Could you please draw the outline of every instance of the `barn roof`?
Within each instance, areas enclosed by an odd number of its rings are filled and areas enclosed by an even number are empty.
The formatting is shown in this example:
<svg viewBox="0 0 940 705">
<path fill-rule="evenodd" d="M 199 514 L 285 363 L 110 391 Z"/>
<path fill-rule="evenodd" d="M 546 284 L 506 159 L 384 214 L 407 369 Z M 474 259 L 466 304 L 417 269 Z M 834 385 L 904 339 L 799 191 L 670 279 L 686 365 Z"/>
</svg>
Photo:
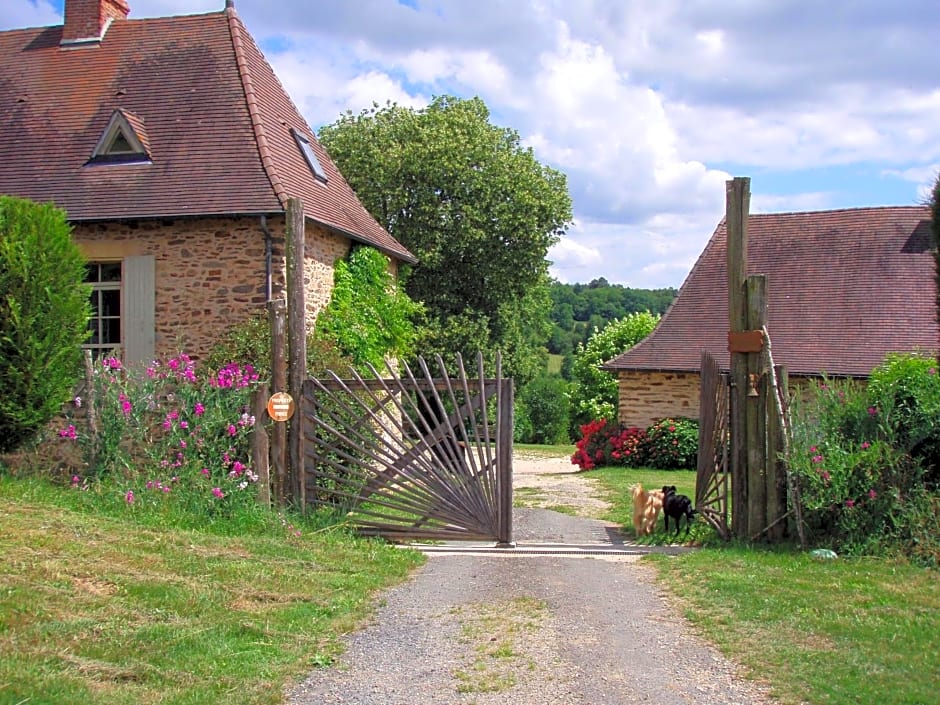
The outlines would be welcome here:
<svg viewBox="0 0 940 705">
<path fill-rule="evenodd" d="M 788 367 L 789 373 L 865 377 L 889 352 L 936 351 L 938 340 L 935 273 L 928 207 L 879 207 L 811 212 L 749 215 L 747 230 L 748 274 L 767 275 L 768 326 L 774 362 Z M 603 366 L 609 370 L 699 371 L 701 351 L 711 352 L 726 370 L 730 364 L 727 342 L 728 323 L 727 232 L 722 220 L 682 286 L 672 306 L 650 337 Z"/>
<path fill-rule="evenodd" d="M 301 197 L 306 217 L 405 261 L 415 262 L 413 255 L 368 214 L 300 114 L 232 6 L 211 14 L 127 20 L 125 3 L 101 0 L 124 10 L 106 23 L 98 40 L 74 39 L 59 26 L 0 32 L 0 192 L 53 203 L 65 210 L 71 222 L 202 216 L 268 214 L 284 212 L 289 197 Z M 104 159 L 92 157 L 116 113 L 147 148 L 143 159 Z M 307 141 L 324 173 L 315 175 L 294 133 Z M 71 4 L 83 11 L 89 0 L 67 0 L 66 25 Z"/>
</svg>

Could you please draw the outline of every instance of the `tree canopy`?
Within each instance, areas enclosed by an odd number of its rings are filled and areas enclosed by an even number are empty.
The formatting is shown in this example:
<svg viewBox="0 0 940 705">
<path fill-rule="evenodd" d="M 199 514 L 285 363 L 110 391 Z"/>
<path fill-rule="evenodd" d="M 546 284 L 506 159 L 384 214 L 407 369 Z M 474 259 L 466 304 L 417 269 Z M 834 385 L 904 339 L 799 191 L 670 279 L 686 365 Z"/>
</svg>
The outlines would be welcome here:
<svg viewBox="0 0 940 705">
<path fill-rule="evenodd" d="M 613 321 L 602 330 L 596 330 L 586 344 L 578 346 L 573 367 L 573 384 L 571 390 L 571 427 L 573 437 L 578 437 L 577 431 L 580 426 L 594 420 L 603 419 L 614 422 L 617 418 L 618 398 L 618 382 L 615 374 L 601 369 L 601 365 L 628 350 L 648 336 L 660 321 L 660 315 L 646 311 L 631 314 L 621 319 Z"/>
<path fill-rule="evenodd" d="M 491 125 L 489 111 L 482 100 L 441 96 L 421 111 L 395 105 L 375 106 L 356 115 L 348 112 L 319 131 L 319 138 L 368 211 L 420 260 L 416 265 L 402 268 L 405 291 L 413 300 L 424 303 L 429 321 L 421 353 L 439 352 L 448 360 L 456 351 L 474 357 L 477 350 L 502 350 L 508 373 L 526 378 L 535 373 L 549 329 L 548 250 L 560 237 L 571 221 L 571 203 L 564 174 L 539 163 L 514 130 Z"/>
</svg>

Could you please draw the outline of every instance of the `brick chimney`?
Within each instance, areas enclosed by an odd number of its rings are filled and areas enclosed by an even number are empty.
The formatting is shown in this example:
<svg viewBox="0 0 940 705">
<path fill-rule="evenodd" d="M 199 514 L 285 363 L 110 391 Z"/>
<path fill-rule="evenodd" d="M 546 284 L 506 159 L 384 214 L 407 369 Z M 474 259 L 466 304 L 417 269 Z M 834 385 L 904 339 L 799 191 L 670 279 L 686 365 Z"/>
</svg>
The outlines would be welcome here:
<svg viewBox="0 0 940 705">
<path fill-rule="evenodd" d="M 64 24 L 62 37 L 60 45 L 70 45 L 101 42 L 112 20 L 122 20 L 127 18 L 130 10 L 126 0 L 66 0 L 64 11 Z"/>
</svg>

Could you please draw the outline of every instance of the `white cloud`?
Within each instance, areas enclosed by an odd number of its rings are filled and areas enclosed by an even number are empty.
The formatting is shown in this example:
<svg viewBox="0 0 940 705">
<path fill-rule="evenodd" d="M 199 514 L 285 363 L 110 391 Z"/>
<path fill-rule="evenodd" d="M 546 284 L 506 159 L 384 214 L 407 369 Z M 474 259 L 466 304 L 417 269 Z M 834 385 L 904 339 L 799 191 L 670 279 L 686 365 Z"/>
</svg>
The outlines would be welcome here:
<svg viewBox="0 0 940 705">
<path fill-rule="evenodd" d="M 724 212 L 724 184 L 730 173 L 753 176 L 752 213 L 917 202 L 932 187 L 940 162 L 940 89 L 935 68 L 940 19 L 935 0 L 856 3 L 810 3 L 800 0 L 742 3 L 738 0 L 659 0 L 654 3 L 629 3 L 618 0 L 420 0 L 406 5 L 398 0 L 310 3 L 305 0 L 280 0 L 274 13 L 268 0 L 236 0 L 237 12 L 263 49 L 292 97 L 313 127 L 334 121 L 345 109 L 358 110 L 389 101 L 420 108 L 434 95 L 482 96 L 495 124 L 515 128 L 539 160 L 566 173 L 577 223 L 551 253 L 552 271 L 564 281 L 589 281 L 598 277 L 635 286 L 678 286 Z M 4 0 L 0 5 L 0 28 L 57 24 L 62 0 Z M 130 0 L 133 17 L 219 11 L 224 0 Z"/>
</svg>

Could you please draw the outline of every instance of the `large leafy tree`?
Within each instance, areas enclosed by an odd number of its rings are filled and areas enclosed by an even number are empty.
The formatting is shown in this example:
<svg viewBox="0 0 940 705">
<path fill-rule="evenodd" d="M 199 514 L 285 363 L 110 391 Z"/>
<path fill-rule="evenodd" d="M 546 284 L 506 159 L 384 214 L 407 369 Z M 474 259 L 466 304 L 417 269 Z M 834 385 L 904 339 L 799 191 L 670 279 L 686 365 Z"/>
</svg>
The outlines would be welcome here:
<svg viewBox="0 0 940 705">
<path fill-rule="evenodd" d="M 84 283 L 85 261 L 72 239 L 65 213 L 51 205 L 0 195 L 0 452 L 12 451 L 30 438 L 61 411 L 81 377 L 81 344 L 87 339 L 90 310 L 90 291 Z"/>
<path fill-rule="evenodd" d="M 391 104 L 343 116 L 318 132 L 322 142 L 369 212 L 419 258 L 419 263 L 402 271 L 408 296 L 425 304 L 429 322 L 420 349 L 422 353 L 441 353 L 446 360 L 459 351 L 466 357 L 501 349 L 508 372 L 524 381 L 537 373 L 543 342 L 548 339 L 550 303 L 547 252 L 564 231 L 571 219 L 571 203 L 564 175 L 539 163 L 514 130 L 493 126 L 483 100 L 437 97 L 424 109 L 416 110 Z"/>
</svg>

